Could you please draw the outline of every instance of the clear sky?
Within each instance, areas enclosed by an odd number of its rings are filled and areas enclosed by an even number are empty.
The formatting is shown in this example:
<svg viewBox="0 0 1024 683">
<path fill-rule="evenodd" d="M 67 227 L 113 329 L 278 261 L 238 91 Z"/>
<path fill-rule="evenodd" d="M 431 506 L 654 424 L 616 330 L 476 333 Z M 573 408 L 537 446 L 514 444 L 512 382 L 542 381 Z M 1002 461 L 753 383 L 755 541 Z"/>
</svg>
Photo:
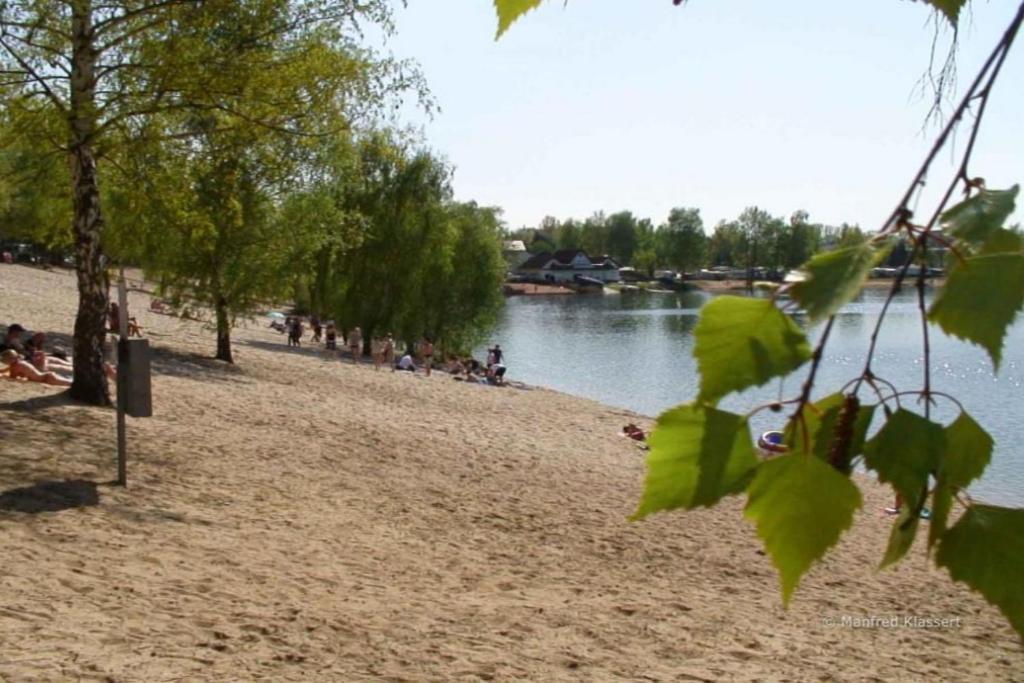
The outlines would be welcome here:
<svg viewBox="0 0 1024 683">
<path fill-rule="evenodd" d="M 845 221 L 875 230 L 892 209 L 932 143 L 938 127 L 923 128 L 930 101 L 921 95 L 919 80 L 927 72 L 933 31 L 929 7 L 909 0 L 788 0 L 690 0 L 679 8 L 664 0 L 552 0 L 522 18 L 500 41 L 493 40 L 496 23 L 490 0 L 409 0 L 408 8 L 398 11 L 398 32 L 387 47 L 397 56 L 418 59 L 441 110 L 431 121 L 411 114 L 406 121 L 422 125 L 427 142 L 454 164 L 456 198 L 502 207 L 509 228 L 536 224 L 545 216 L 584 218 L 595 211 L 629 210 L 660 223 L 674 205 L 699 207 L 707 230 L 754 204 L 782 217 L 804 208 L 815 222 L 838 224 Z M 971 170 L 997 189 L 1024 181 L 1024 36 L 1020 37 L 991 100 Z M 1017 0 L 974 0 L 962 21 L 958 58 L 959 86 L 967 86 L 1015 12 Z M 947 182 L 954 164 L 947 152 L 929 179 L 933 193 Z"/>
</svg>

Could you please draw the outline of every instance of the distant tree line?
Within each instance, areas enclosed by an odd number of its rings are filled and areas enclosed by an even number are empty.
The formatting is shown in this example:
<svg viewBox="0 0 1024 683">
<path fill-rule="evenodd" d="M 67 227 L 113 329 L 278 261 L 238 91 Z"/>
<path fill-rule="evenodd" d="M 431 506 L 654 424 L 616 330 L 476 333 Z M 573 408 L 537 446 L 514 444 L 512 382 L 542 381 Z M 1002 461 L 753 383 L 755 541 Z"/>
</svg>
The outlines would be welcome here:
<svg viewBox="0 0 1024 683">
<path fill-rule="evenodd" d="M 776 216 L 756 207 L 748 207 L 734 220 L 719 222 L 708 235 L 698 208 L 678 207 L 672 209 L 665 221 L 657 225 L 647 218 L 637 218 L 631 211 L 622 211 L 608 215 L 598 212 L 583 220 L 546 217 L 536 228 L 522 227 L 510 233 L 510 238 L 523 240 L 531 252 L 560 249 L 582 249 L 591 254 L 609 255 L 623 265 L 629 265 L 649 275 L 660 268 L 691 272 L 705 267 L 724 266 L 735 268 L 763 267 L 776 272 L 783 272 L 801 265 L 817 252 L 859 243 L 865 239 L 865 234 L 858 225 L 844 224 L 837 226 L 811 222 L 807 211 L 797 210 L 788 219 Z M 887 263 L 903 264 L 908 252 L 901 243 L 890 254 Z"/>
</svg>

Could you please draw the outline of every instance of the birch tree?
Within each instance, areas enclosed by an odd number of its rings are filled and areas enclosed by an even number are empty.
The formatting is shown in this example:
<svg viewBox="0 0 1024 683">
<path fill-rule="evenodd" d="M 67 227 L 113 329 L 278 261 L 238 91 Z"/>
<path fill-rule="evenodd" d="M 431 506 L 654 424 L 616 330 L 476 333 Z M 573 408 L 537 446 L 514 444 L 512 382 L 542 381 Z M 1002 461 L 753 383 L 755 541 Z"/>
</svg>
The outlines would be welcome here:
<svg viewBox="0 0 1024 683">
<path fill-rule="evenodd" d="M 22 126 L 18 133 L 67 155 L 79 302 L 74 329 L 74 377 L 70 393 L 76 399 L 93 404 L 109 404 L 109 391 L 102 365 L 109 283 L 100 188 L 106 157 L 120 142 L 143 131 L 164 138 L 187 137 L 191 132 L 172 126 L 148 126 L 151 118 L 175 111 L 188 110 L 229 113 L 234 124 L 240 121 L 298 133 L 306 125 L 305 109 L 332 95 L 332 82 L 302 92 L 300 101 L 289 102 L 288 114 L 264 120 L 262 112 L 271 111 L 278 91 L 260 92 L 255 110 L 246 96 L 246 76 L 272 62 L 284 66 L 297 55 L 263 50 L 279 37 L 315 33 L 321 42 L 339 48 L 352 48 L 363 24 L 370 23 L 391 29 L 391 15 L 388 0 L 105 0 L 1 0 L 0 7 L 0 102 Z M 399 73 L 395 79 L 401 86 L 414 85 Z M 228 26 L 233 33 L 232 40 L 221 40 Z M 58 126 L 39 125 L 39 121 L 59 121 Z"/>
</svg>

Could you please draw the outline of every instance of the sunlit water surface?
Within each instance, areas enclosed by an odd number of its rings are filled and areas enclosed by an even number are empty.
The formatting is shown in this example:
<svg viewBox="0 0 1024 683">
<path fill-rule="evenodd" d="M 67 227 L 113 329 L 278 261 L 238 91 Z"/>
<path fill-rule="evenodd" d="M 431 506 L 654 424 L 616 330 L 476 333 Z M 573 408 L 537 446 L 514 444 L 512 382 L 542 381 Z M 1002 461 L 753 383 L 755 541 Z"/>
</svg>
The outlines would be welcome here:
<svg viewBox="0 0 1024 683">
<path fill-rule="evenodd" d="M 579 296 L 511 297 L 491 338 L 504 348 L 509 377 L 652 415 L 695 397 L 699 378 L 692 354 L 698 311 L 710 297 L 704 293 L 658 294 L 638 293 Z M 995 375 L 984 350 L 949 337 L 931 327 L 932 389 L 953 394 L 996 440 L 995 457 L 984 478 L 971 487 L 972 495 L 996 504 L 1024 504 L 1024 363 L 1024 324 L 1019 319 L 1008 333 L 999 374 Z M 868 290 L 840 312 L 820 367 L 815 398 L 833 392 L 861 372 L 869 340 L 887 294 L 886 290 Z M 907 290 L 890 305 L 880 336 L 872 371 L 904 390 L 921 389 L 923 364 L 920 317 L 914 291 Z M 723 399 L 722 407 L 742 413 L 761 403 L 796 396 L 810 366 L 806 365 L 790 377 Z M 763 410 L 752 419 L 755 432 L 781 427 L 779 415 Z M 947 423 L 956 417 L 958 408 L 941 398 L 932 417 Z M 818 325 L 807 332 L 814 343 L 822 328 Z M 903 405 L 921 411 L 912 397 Z M 618 430 L 622 425 L 609 424 L 609 430 Z"/>
</svg>

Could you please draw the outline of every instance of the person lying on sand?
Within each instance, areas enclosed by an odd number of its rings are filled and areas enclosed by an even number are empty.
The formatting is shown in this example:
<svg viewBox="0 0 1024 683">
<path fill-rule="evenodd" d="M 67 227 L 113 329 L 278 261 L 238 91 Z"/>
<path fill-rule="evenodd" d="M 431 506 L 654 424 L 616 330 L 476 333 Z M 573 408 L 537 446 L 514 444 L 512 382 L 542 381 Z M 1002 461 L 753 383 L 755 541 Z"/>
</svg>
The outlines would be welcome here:
<svg viewBox="0 0 1024 683">
<path fill-rule="evenodd" d="M 21 359 L 16 351 L 9 349 L 0 353 L 0 361 L 3 365 L 0 369 L 0 375 L 6 375 L 13 380 L 23 380 L 42 383 L 54 386 L 71 387 L 71 381 L 60 376 L 53 372 L 42 372 L 33 365 Z"/>
<path fill-rule="evenodd" d="M 154 298 L 150 300 L 149 310 L 152 312 L 167 315 L 174 315 L 174 311 L 168 302 L 158 298 Z"/>
<path fill-rule="evenodd" d="M 623 427 L 621 434 L 637 441 L 646 441 L 646 435 L 644 431 L 633 423 L 630 423 Z"/>
</svg>

